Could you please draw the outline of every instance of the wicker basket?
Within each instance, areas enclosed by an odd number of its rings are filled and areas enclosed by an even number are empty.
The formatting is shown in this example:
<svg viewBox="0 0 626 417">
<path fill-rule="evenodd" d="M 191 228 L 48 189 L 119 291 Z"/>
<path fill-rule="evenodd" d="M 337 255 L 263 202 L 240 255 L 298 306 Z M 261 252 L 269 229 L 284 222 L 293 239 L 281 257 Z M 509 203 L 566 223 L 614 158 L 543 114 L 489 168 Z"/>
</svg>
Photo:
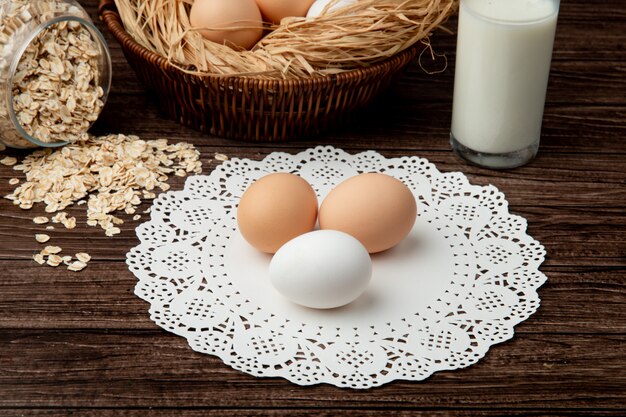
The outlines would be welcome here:
<svg viewBox="0 0 626 417">
<path fill-rule="evenodd" d="M 189 127 L 218 136 L 236 139 L 262 141 L 281 141 L 314 135 L 346 122 L 351 114 L 369 103 L 398 77 L 423 46 L 419 43 L 389 59 L 366 68 L 316 78 L 292 80 L 273 80 L 234 76 L 200 76 L 190 75 L 169 64 L 166 59 L 148 50 L 133 40 L 125 30 L 113 0 L 100 0 L 99 13 L 109 30 L 120 44 L 128 61 L 144 84 L 156 92 L 160 108 L 170 117 Z"/>
</svg>

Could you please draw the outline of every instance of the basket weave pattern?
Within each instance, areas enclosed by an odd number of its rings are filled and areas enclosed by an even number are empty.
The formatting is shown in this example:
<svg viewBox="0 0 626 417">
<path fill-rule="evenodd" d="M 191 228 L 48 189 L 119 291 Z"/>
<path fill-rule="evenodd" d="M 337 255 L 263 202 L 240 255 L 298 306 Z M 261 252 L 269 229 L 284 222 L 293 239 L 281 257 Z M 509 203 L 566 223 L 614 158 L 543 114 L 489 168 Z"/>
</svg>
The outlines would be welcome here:
<svg viewBox="0 0 626 417">
<path fill-rule="evenodd" d="M 346 122 L 354 111 L 367 105 L 401 73 L 424 45 L 419 43 L 389 59 L 369 67 L 336 74 L 306 79 L 267 79 L 239 76 L 221 76 L 188 74 L 173 66 L 164 58 L 138 44 L 125 30 L 113 0 L 100 0 L 99 14 L 109 30 L 120 44 L 127 59 L 141 81 L 157 94 L 159 107 L 171 118 L 194 129 L 222 137 L 253 141 L 281 141 L 314 135 Z"/>
</svg>

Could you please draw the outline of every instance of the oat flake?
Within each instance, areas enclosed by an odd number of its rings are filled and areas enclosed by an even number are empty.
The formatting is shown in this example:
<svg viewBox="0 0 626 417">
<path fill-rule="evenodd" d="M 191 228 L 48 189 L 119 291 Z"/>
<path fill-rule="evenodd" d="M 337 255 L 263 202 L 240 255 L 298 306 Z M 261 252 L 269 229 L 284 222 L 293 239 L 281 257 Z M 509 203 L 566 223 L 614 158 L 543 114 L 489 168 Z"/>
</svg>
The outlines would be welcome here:
<svg viewBox="0 0 626 417">
<path fill-rule="evenodd" d="M 57 246 L 46 246 L 42 251 L 41 253 L 44 255 L 55 255 L 61 252 L 62 250 L 63 249 Z"/>
<path fill-rule="evenodd" d="M 33 255 L 33 257 L 34 261 L 41 265 L 45 264 L 46 262 L 44 257 L 45 256 L 40 253 Z"/>
<path fill-rule="evenodd" d="M 87 267 L 87 264 L 83 262 L 79 261 L 75 261 L 69 265 L 67 269 L 71 271 L 78 272 L 82 270 Z"/>
<path fill-rule="evenodd" d="M 40 243 L 45 243 L 49 241 L 50 240 L 50 236 L 46 234 L 36 234 L 35 237 L 36 241 Z"/>
<path fill-rule="evenodd" d="M 0 160 L 0 164 L 7 166 L 13 166 L 17 163 L 17 159 L 13 157 L 5 157 L 1 159 Z"/>
<path fill-rule="evenodd" d="M 78 253 L 76 253 L 75 256 L 79 261 L 86 263 L 90 261 L 91 260 L 91 256 L 89 254 L 82 252 Z"/>
<path fill-rule="evenodd" d="M 55 254 L 51 254 L 48 258 L 47 262 L 46 263 L 50 266 L 55 267 L 59 266 L 62 262 L 62 258 L 59 256 Z"/>
</svg>

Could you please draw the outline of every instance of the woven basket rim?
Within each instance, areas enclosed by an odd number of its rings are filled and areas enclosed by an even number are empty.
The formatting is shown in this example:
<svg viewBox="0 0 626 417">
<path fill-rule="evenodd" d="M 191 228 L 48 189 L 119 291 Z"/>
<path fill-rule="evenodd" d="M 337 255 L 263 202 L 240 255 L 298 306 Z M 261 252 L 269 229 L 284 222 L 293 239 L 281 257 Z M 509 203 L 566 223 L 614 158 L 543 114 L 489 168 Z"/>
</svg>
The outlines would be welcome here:
<svg viewBox="0 0 626 417">
<path fill-rule="evenodd" d="M 108 29 L 120 44 L 146 60 L 155 62 L 162 69 L 182 75 L 205 80 L 226 80 L 257 84 L 269 88 L 281 88 L 307 85 L 324 84 L 330 81 L 347 81 L 368 76 L 388 66 L 395 66 L 397 62 L 404 60 L 406 55 L 414 55 L 418 49 L 426 47 L 422 42 L 418 42 L 397 54 L 367 67 L 350 70 L 334 74 L 314 76 L 309 78 L 283 79 L 256 78 L 250 75 L 243 76 L 235 74 L 229 75 L 207 74 L 188 74 L 179 68 L 173 65 L 164 57 L 152 51 L 135 41 L 125 29 L 116 6 L 114 0 L 100 0 L 98 13 Z"/>
</svg>

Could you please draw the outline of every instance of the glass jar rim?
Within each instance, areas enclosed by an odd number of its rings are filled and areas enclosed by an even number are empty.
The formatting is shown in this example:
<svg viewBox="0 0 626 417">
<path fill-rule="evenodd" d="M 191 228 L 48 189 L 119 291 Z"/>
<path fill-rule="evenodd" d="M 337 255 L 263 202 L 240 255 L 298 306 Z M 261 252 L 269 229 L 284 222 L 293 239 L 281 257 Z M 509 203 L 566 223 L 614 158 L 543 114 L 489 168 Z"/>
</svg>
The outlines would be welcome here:
<svg viewBox="0 0 626 417">
<path fill-rule="evenodd" d="M 46 29 L 58 23 L 74 21 L 84 25 L 102 49 L 104 56 L 106 77 L 103 88 L 104 92 L 102 100 L 106 101 L 112 80 L 112 65 L 110 53 L 105 37 L 92 22 L 79 16 L 69 15 L 61 15 L 39 25 L 31 32 L 17 51 L 11 63 L 9 81 L 6 87 L 7 106 L 10 119 L 18 133 L 25 139 L 34 144 L 40 147 L 47 148 L 54 148 L 63 146 L 70 143 L 66 141 L 47 143 L 35 138 L 27 133 L 17 118 L 13 103 L 13 81 L 17 71 L 17 68 L 28 46 Z"/>
</svg>

